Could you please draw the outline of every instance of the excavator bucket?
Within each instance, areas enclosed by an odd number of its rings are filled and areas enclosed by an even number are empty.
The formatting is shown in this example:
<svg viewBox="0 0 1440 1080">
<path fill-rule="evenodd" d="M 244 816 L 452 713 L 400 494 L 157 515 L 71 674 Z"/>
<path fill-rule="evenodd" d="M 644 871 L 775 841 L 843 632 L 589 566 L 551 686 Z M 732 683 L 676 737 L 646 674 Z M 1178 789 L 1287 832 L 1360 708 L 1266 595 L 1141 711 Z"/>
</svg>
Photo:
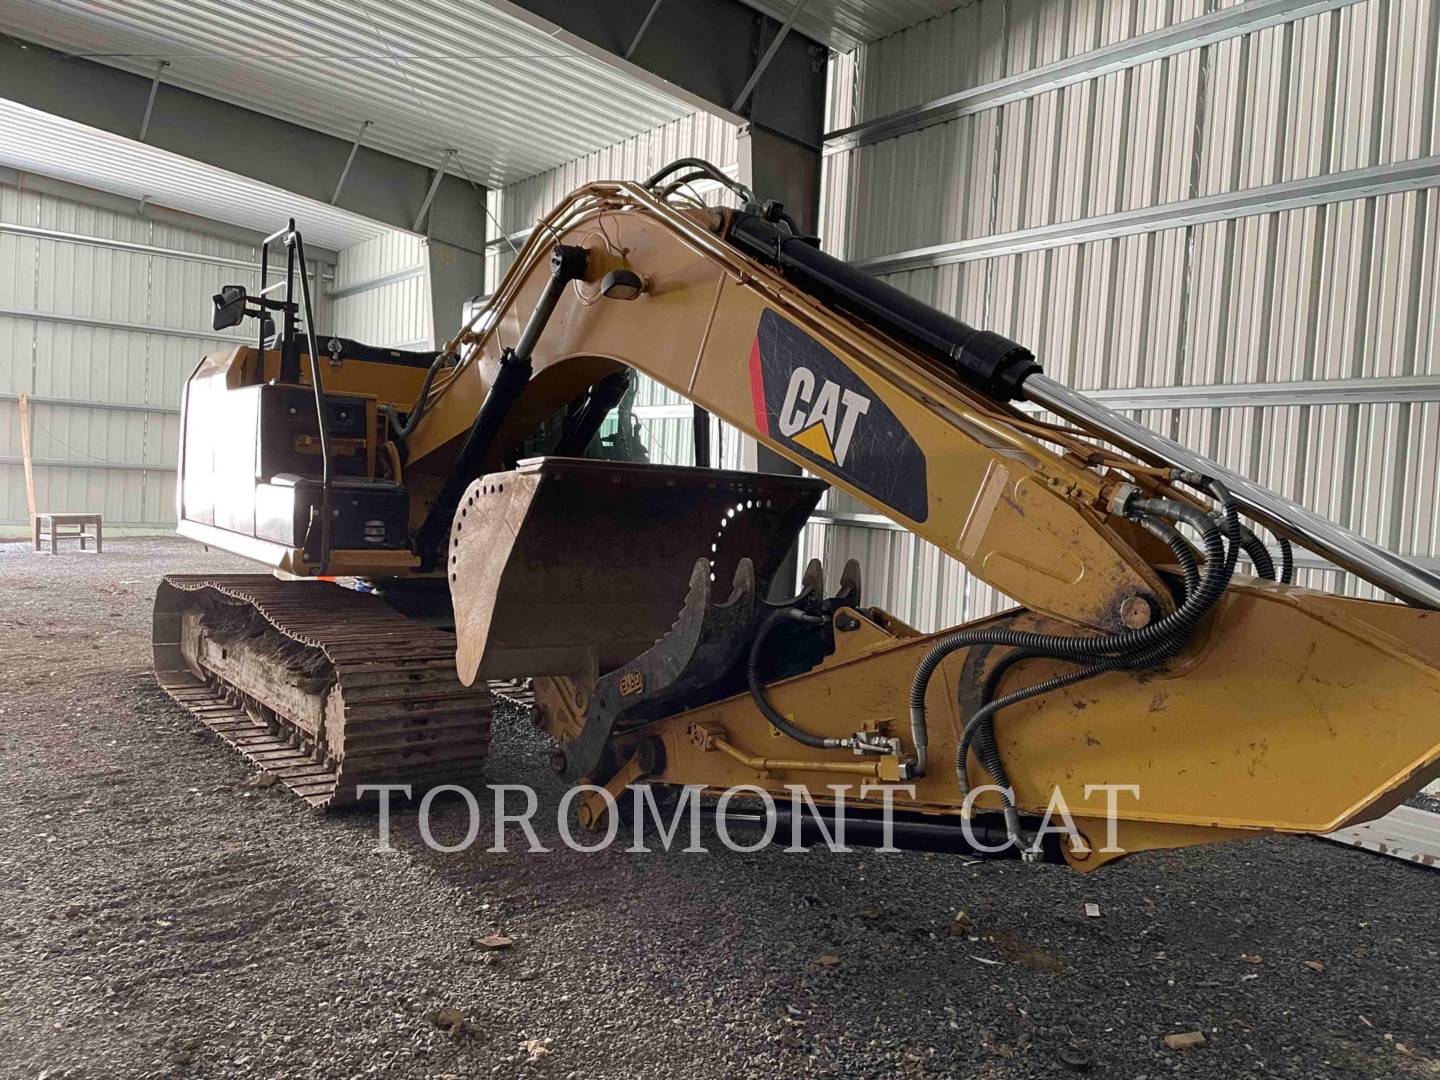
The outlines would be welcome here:
<svg viewBox="0 0 1440 1080">
<path fill-rule="evenodd" d="M 456 623 L 458 671 L 463 682 L 548 675 L 601 675 L 645 651 L 668 632 L 681 611 L 697 559 L 707 558 L 718 587 L 728 588 L 743 558 L 752 561 L 756 595 L 763 597 L 827 485 L 804 477 L 554 457 L 525 460 L 513 471 L 484 476 L 468 488 L 452 524 L 448 571 Z"/>
</svg>

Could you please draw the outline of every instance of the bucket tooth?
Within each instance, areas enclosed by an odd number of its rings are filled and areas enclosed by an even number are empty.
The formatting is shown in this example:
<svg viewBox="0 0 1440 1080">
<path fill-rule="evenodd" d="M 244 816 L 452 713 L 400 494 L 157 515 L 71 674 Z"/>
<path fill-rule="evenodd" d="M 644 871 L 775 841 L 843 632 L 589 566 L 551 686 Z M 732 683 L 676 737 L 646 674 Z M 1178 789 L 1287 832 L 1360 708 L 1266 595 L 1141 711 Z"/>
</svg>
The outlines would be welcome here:
<svg viewBox="0 0 1440 1080">
<path fill-rule="evenodd" d="M 600 677 L 589 696 L 581 734 L 561 746 L 565 758 L 561 778 L 573 781 L 593 774 L 601 762 L 616 723 L 655 719 L 685 710 L 696 702 L 712 697 L 714 687 L 737 667 L 752 638 L 759 605 L 752 563 L 747 558 L 739 562 L 727 600 L 713 603 L 714 576 L 709 559 L 697 559 L 681 611 L 668 632 L 638 656 Z"/>
</svg>

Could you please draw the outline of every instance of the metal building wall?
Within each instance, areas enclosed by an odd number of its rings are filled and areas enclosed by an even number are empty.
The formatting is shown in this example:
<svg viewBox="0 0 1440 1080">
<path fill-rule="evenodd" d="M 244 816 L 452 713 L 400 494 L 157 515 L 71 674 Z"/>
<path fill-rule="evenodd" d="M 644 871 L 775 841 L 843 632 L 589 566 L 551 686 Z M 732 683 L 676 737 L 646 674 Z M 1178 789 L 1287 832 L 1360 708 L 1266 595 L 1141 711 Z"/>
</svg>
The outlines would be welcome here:
<svg viewBox="0 0 1440 1080">
<path fill-rule="evenodd" d="M 695 113 L 493 193 L 496 218 L 503 233 L 491 239 L 487 281 L 493 289 L 513 261 L 513 247 L 522 247 L 535 223 L 573 190 L 593 180 L 642 180 L 673 160 L 688 156 L 702 157 L 734 176 L 739 172 L 738 128 L 707 113 Z M 679 394 L 642 375 L 635 407 L 651 460 L 661 464 L 694 464 L 692 408 Z M 715 465 L 728 468 L 754 467 L 753 442 L 733 429 L 712 419 L 711 447 Z M 715 204 L 721 197 L 714 185 L 699 185 L 702 197 Z"/>
<path fill-rule="evenodd" d="M 329 296 L 333 304 L 331 332 L 371 344 L 397 348 L 427 349 L 433 346 L 425 241 L 417 235 L 393 231 L 338 251 L 334 284 Z"/>
<path fill-rule="evenodd" d="M 0 185 L 0 522 L 11 534 L 29 532 L 16 394 L 30 395 L 37 510 L 99 511 L 110 526 L 163 530 L 174 525 L 174 487 L 181 386 L 200 358 L 250 334 L 250 330 L 215 332 L 210 328 L 211 296 L 224 283 L 257 287 L 258 251 L 251 245 L 10 185 Z M 318 317 L 323 323 L 328 316 L 322 295 Z"/>
<path fill-rule="evenodd" d="M 921 299 L 1033 346 L 1048 372 L 1395 550 L 1428 561 L 1440 556 L 1440 276 L 1440 118 L 1437 113 L 1440 0 L 1174 0 L 983 0 L 834 60 L 823 213 L 825 245 Z M 946 558 L 832 495 L 828 524 L 811 526 L 809 544 L 833 565 L 850 553 L 863 557 L 871 598 L 927 630 L 986 614 L 1006 602 Z M 1300 580 L 1363 595 L 1369 591 L 1334 570 L 1311 568 Z"/>
</svg>

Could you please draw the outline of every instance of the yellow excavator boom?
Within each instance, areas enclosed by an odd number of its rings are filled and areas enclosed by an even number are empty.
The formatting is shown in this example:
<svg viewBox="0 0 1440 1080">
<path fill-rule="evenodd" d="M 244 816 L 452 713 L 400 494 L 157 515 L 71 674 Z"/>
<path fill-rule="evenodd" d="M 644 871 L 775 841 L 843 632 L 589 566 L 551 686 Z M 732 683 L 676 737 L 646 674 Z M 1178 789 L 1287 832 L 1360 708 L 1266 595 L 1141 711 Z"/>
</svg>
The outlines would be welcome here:
<svg viewBox="0 0 1440 1080">
<path fill-rule="evenodd" d="M 282 511 L 279 533 L 246 536 L 212 493 L 228 462 L 213 416 L 230 400 L 271 383 L 315 392 L 321 364 L 284 374 L 285 349 L 238 350 L 198 371 L 187 396 L 181 531 L 250 554 L 292 574 L 354 573 L 399 598 L 424 581 L 449 591 L 460 681 L 534 678 L 537 718 L 557 741 L 556 770 L 612 794 L 638 781 L 722 790 L 741 784 L 783 797 L 797 785 L 823 803 L 896 814 L 922 843 L 959 818 L 1081 869 L 1097 867 L 1122 852 L 1284 831 L 1322 833 L 1382 814 L 1440 772 L 1440 579 L 1055 383 L 1023 345 L 950 318 L 824 254 L 779 209 L 733 183 L 744 210 L 712 209 L 681 195 L 672 169 L 644 183 L 605 182 L 579 188 L 540 223 L 493 297 L 444 350 L 405 369 L 332 351 L 338 396 L 353 395 L 365 416 L 348 430 L 354 483 L 324 488 L 329 507 L 351 490 L 396 501 L 403 522 L 367 548 L 340 512 L 329 544 L 307 527 L 283 479 L 250 477 Z M 866 602 L 857 566 L 835 582 L 811 565 L 797 595 L 774 595 L 784 557 L 827 484 L 938 547 L 1021 606 L 939 634 L 922 634 Z M 812 479 L 589 459 L 604 419 L 628 391 L 631 370 L 645 374 L 802 468 Z M 1403 601 L 1389 604 L 1327 595 L 1290 584 L 1296 545 L 1334 562 Z M 1035 843 L 1060 806 L 1076 825 L 1062 842 Z M 598 822 L 604 801 L 596 791 L 581 815 Z M 286 428 L 286 455 L 308 445 Z M 340 452 L 333 429 L 318 447 Z"/>
</svg>

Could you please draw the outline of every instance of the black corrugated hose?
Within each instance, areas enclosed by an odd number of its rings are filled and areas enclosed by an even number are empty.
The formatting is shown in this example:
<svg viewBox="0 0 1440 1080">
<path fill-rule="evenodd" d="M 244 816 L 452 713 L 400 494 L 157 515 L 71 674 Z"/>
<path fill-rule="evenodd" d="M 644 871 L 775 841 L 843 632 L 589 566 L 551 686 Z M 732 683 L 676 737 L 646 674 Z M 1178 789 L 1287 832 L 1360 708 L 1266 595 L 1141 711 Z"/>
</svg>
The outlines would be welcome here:
<svg viewBox="0 0 1440 1080">
<path fill-rule="evenodd" d="M 1252 530 L 1242 525 L 1241 542 L 1245 552 L 1250 558 L 1258 577 L 1273 581 L 1278 580 L 1273 560 L 1264 544 Z"/>
<path fill-rule="evenodd" d="M 1082 662 L 1080 658 L 1058 656 L 1029 649 L 1016 650 L 997 663 L 988 676 L 981 695 L 982 706 L 966 724 L 956 754 L 956 767 L 962 794 L 969 795 L 968 773 L 965 764 L 972 741 L 978 738 L 981 761 L 999 786 L 1009 788 L 1009 783 L 993 735 L 993 717 L 1000 709 L 1038 695 L 1066 687 L 1108 671 L 1148 667 L 1169 657 L 1181 647 L 1182 641 L 1173 640 L 1141 653 L 1122 655 L 1023 689 L 996 701 L 993 697 L 1010 668 L 1025 660 L 1042 657 Z M 1162 522 L 1147 522 L 1145 527 L 1160 526 L 1152 530 L 1164 538 L 1176 556 L 1185 577 L 1185 598 L 1192 596 L 1201 584 L 1193 549 L 1180 533 Z M 1219 573 L 1224 573 L 1223 558 L 1210 564 Z"/>
<path fill-rule="evenodd" d="M 1293 584 L 1295 567 L 1292 543 L 1288 539 L 1280 538 L 1278 544 L 1281 556 L 1281 565 L 1280 582 L 1287 585 Z"/>
<path fill-rule="evenodd" d="M 845 745 L 844 740 L 815 735 L 801 728 L 775 710 L 768 702 L 760 678 L 759 666 L 764 645 L 771 632 L 783 621 L 795 621 L 809 625 L 821 625 L 827 621 L 823 616 L 809 615 L 795 608 L 780 608 L 771 613 L 762 624 L 751 646 L 747 664 L 747 681 L 751 696 L 757 708 L 777 730 L 796 741 L 813 748 L 830 749 Z"/>
<path fill-rule="evenodd" d="M 982 762 L 1004 794 L 1005 823 L 1013 841 L 1020 843 L 1019 816 L 1008 790 L 1010 785 L 993 736 L 993 717 L 1000 709 L 1023 700 L 1069 686 L 1108 671 L 1144 668 L 1163 661 L 1184 646 L 1198 625 L 1220 599 L 1232 576 L 1243 538 L 1236 504 L 1222 484 L 1204 483 L 1224 509 L 1219 520 L 1187 504 L 1165 499 L 1133 499 L 1128 512 L 1140 518 L 1164 518 L 1188 524 L 1201 534 L 1206 553 L 1206 572 L 1195 587 L 1188 589 L 1180 606 L 1173 613 L 1139 630 L 1087 637 L 1039 634 L 998 628 L 962 631 L 940 640 L 923 658 L 912 681 L 910 709 L 916 760 L 913 775 L 923 775 L 928 742 L 924 704 L 929 681 L 943 659 L 958 649 L 981 645 L 999 645 L 1019 650 L 1003 663 L 1004 670 L 1023 659 L 1046 656 L 1087 666 L 986 703 L 966 725 L 956 765 L 963 791 L 969 789 L 964 757 L 978 733 Z M 1176 543 L 1171 544 L 1183 569 L 1194 559 L 1182 537 L 1172 529 Z M 998 674 L 987 681 L 987 698 L 999 685 Z"/>
</svg>

